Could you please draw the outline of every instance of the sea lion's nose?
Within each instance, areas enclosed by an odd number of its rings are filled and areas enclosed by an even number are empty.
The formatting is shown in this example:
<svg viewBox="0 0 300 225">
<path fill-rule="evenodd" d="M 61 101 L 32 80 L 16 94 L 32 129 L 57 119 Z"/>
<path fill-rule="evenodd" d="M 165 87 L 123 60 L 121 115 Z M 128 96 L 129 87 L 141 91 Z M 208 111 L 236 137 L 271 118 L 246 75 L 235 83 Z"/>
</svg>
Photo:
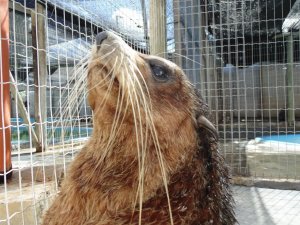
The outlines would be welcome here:
<svg viewBox="0 0 300 225">
<path fill-rule="evenodd" d="M 108 35 L 109 34 L 105 31 L 98 33 L 96 37 L 96 44 L 98 48 L 99 48 L 102 42 L 106 39 L 107 39 Z"/>
</svg>

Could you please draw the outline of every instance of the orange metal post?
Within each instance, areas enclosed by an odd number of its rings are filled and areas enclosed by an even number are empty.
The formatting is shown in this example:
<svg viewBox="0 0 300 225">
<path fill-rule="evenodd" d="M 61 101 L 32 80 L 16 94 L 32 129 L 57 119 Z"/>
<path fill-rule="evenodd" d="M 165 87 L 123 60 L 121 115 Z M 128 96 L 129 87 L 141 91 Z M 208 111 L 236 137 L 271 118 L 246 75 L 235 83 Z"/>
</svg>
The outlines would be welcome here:
<svg viewBox="0 0 300 225">
<path fill-rule="evenodd" d="M 10 177 L 12 173 L 6 174 L 11 168 L 11 142 L 10 137 L 11 133 L 10 128 L 10 97 L 9 74 L 9 19 L 8 0 L 0 0 L 0 23 L 1 33 L 0 40 L 1 38 L 0 47 L 1 51 L 0 56 L 0 174 L 5 174 L 0 176 L 0 182 L 4 180 L 4 176 Z"/>
</svg>

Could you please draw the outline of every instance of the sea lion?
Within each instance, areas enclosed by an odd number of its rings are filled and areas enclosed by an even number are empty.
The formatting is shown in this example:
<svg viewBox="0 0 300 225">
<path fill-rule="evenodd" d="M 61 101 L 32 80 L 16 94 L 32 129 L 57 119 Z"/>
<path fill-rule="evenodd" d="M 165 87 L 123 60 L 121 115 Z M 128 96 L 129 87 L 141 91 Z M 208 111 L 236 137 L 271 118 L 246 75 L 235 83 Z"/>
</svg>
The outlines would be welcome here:
<svg viewBox="0 0 300 225">
<path fill-rule="evenodd" d="M 233 199 L 230 189 L 228 169 L 219 151 L 217 130 L 209 120 L 208 107 L 180 68 L 172 62 L 159 57 L 142 54 L 133 50 L 118 36 L 110 32 L 102 32 L 96 36 L 96 44 L 93 48 L 87 67 L 88 101 L 93 111 L 93 134 L 71 164 L 60 191 L 43 218 L 43 225 L 66 225 L 87 224 L 91 225 L 150 224 L 160 225 L 175 224 L 195 225 L 200 224 L 230 225 L 236 222 L 233 207 Z"/>
</svg>

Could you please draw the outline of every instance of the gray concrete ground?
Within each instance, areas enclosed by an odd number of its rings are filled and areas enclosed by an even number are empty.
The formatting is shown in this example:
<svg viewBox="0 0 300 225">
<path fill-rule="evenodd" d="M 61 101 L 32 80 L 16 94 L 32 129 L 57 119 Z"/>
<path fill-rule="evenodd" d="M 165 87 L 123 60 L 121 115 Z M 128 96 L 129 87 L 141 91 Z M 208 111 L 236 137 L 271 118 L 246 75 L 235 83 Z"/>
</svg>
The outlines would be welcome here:
<svg viewBox="0 0 300 225">
<path fill-rule="evenodd" d="M 61 173 L 72 159 L 77 149 L 70 152 L 66 151 L 43 155 L 39 154 L 31 155 L 30 154 L 24 155 L 19 159 L 17 154 L 13 157 L 15 162 L 14 167 L 19 169 L 23 172 L 14 171 L 13 179 L 8 182 L 6 189 L 3 184 L 0 184 L 0 225 L 8 224 L 13 225 L 26 224 L 27 225 L 39 224 L 41 215 L 47 206 L 49 201 L 55 194 L 57 190 L 57 184 L 54 180 L 54 171 L 56 171 L 56 179 L 59 179 Z M 233 190 L 236 203 L 236 213 L 238 221 L 240 225 L 300 225 L 300 191 L 274 189 L 254 187 L 250 187 L 234 185 Z M 34 160 L 34 168 L 30 168 Z"/>
<path fill-rule="evenodd" d="M 298 191 L 284 190 L 261 188 L 252 187 L 234 186 L 233 190 L 236 202 L 236 212 L 238 220 L 240 225 L 300 225 L 300 192 Z"/>
<path fill-rule="evenodd" d="M 234 197 L 236 202 L 236 213 L 238 221 L 240 225 L 300 225 L 300 191 L 283 190 L 240 186 L 233 186 Z M 9 203 L 10 213 L 10 223 L 8 223 L 5 208 L 5 204 L 1 203 L 0 206 L 0 225 L 7 225 L 5 224 L 16 225 L 23 224 L 23 220 L 25 225 L 39 224 L 41 216 L 46 207 L 45 202 L 37 200 L 38 205 L 34 206 L 31 201 L 25 200 L 23 198 L 23 205 L 24 209 L 23 213 L 18 203 L 18 199 L 17 199 Z M 16 194 L 15 192 L 10 194 Z M 15 214 L 19 212 L 21 214 Z M 29 191 L 28 195 L 30 195 Z"/>
</svg>

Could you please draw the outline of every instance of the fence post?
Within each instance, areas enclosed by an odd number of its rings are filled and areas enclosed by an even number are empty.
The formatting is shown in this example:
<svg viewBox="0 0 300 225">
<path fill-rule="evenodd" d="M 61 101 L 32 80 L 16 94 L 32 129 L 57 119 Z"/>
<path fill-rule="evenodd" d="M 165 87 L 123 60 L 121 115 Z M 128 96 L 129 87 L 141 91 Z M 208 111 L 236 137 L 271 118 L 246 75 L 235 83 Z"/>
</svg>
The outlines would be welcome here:
<svg viewBox="0 0 300 225">
<path fill-rule="evenodd" d="M 174 24 L 174 34 L 175 48 L 175 52 L 174 59 L 176 64 L 182 68 L 183 68 L 182 57 L 182 55 L 184 55 L 183 51 L 182 40 L 182 35 L 181 33 L 183 29 L 183 27 L 180 20 L 180 0 L 174 0 L 173 2 L 173 6 Z"/>
<path fill-rule="evenodd" d="M 293 79 L 293 60 L 294 62 L 293 56 L 294 52 L 293 47 L 293 36 L 292 32 L 288 35 L 287 40 L 287 70 L 286 74 L 287 96 L 287 115 L 288 125 L 292 126 L 295 120 L 294 105 L 294 91 L 293 84 L 294 86 Z"/>
<path fill-rule="evenodd" d="M 12 174 L 11 167 L 12 167 L 11 160 L 11 142 L 10 138 L 11 134 L 10 125 L 10 95 L 9 72 L 9 19 L 8 0 L 0 0 L 0 23 L 1 33 L 0 40 L 1 38 L 0 49 L 0 96 L 0 182 L 5 181 L 5 178 L 9 178 Z"/>
<path fill-rule="evenodd" d="M 147 51 L 149 50 L 148 47 L 148 38 L 149 40 L 148 34 L 148 30 L 147 15 L 146 11 L 145 0 L 140 0 L 141 4 L 142 12 L 143 20 L 144 34 L 144 38 L 146 43 L 146 47 Z"/>
<path fill-rule="evenodd" d="M 46 104 L 47 100 L 46 96 L 47 74 L 46 46 L 45 23 L 45 17 L 47 17 L 45 10 L 45 7 L 42 3 L 38 2 L 36 4 L 36 10 L 31 14 L 32 20 L 32 31 L 33 53 L 34 82 L 35 86 L 35 95 L 34 100 L 36 128 L 36 134 L 38 139 L 38 143 L 36 143 L 36 152 L 40 152 L 45 150 L 47 146 L 47 133 L 46 129 L 47 123 L 47 106 Z"/>
<path fill-rule="evenodd" d="M 167 57 L 166 38 L 166 0 L 150 0 L 150 50 L 150 54 L 155 55 L 157 55 L 165 58 Z"/>
<path fill-rule="evenodd" d="M 36 135 L 35 131 L 31 123 L 30 118 L 30 114 L 28 113 L 26 108 L 22 100 L 22 98 L 18 90 L 18 88 L 15 81 L 13 76 L 10 71 L 10 88 L 12 97 L 14 98 L 17 103 L 19 111 L 20 117 L 23 119 L 24 123 L 28 125 L 28 133 L 32 132 L 32 136 L 34 144 L 36 144 L 38 143 L 38 139 Z"/>
</svg>

